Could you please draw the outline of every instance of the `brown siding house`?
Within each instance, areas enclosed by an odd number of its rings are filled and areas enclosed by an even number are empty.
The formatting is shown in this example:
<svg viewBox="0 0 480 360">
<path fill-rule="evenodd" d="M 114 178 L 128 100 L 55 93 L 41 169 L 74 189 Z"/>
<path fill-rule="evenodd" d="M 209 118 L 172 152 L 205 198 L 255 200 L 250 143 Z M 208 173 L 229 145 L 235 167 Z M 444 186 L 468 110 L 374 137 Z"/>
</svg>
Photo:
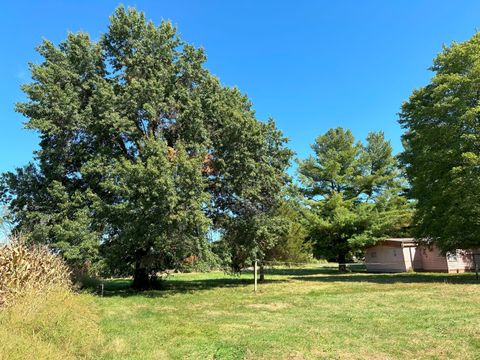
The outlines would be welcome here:
<svg viewBox="0 0 480 360">
<path fill-rule="evenodd" d="M 448 272 L 462 272 L 474 270 L 474 262 L 472 250 L 458 250 L 443 256 L 437 247 L 433 246 L 432 248 L 417 245 L 413 238 L 392 238 L 381 242 L 367 249 L 365 253 L 365 263 L 368 272 L 394 272 L 417 271 Z"/>
</svg>

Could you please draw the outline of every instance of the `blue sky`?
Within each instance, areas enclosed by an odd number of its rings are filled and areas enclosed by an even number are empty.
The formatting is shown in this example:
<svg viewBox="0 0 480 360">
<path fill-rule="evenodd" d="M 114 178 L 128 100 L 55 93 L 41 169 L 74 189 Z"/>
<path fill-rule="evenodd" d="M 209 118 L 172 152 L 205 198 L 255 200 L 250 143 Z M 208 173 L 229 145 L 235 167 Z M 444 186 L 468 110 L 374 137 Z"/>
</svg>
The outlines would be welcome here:
<svg viewBox="0 0 480 360">
<path fill-rule="evenodd" d="M 147 12 L 147 17 L 158 23 L 165 18 L 176 24 L 183 40 L 205 48 L 208 58 L 207 67 L 227 85 L 237 86 L 251 98 L 259 118 L 274 117 L 279 127 L 290 140 L 290 145 L 301 158 L 311 153 L 309 146 L 316 136 L 335 126 L 351 128 L 357 138 L 362 139 L 372 130 L 383 130 L 391 141 L 396 152 L 401 151 L 401 130 L 397 122 L 399 108 L 414 88 L 425 85 L 432 75 L 427 69 L 444 44 L 469 39 L 480 25 L 480 2 L 476 1 L 312 1 L 151 1 L 122 2 Z M 22 129 L 22 117 L 14 112 L 14 103 L 25 99 L 18 86 L 29 79 L 27 63 L 40 61 L 34 50 L 43 37 L 58 43 L 65 38 L 67 31 L 88 31 L 95 40 L 107 29 L 108 17 L 119 3 L 115 1 L 16 1 L 3 2 L 0 14 L 0 38 L 3 49 L 0 59 L 0 173 L 24 165 L 32 158 L 32 151 L 37 147 L 37 137 L 33 132 Z"/>
</svg>

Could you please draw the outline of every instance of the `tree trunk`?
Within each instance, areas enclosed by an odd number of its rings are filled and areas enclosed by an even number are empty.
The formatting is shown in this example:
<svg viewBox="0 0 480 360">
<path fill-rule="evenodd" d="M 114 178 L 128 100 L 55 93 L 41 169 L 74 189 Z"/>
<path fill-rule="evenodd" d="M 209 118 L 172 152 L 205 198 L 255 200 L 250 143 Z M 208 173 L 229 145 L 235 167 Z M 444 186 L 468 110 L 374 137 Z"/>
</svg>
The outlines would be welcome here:
<svg viewBox="0 0 480 360">
<path fill-rule="evenodd" d="M 137 253 L 137 258 L 135 262 L 135 266 L 132 287 L 137 290 L 142 290 L 157 289 L 161 288 L 161 283 L 157 277 L 155 272 L 151 266 L 149 266 L 148 256 L 145 252 Z"/>
<path fill-rule="evenodd" d="M 147 269 L 141 264 L 141 260 L 137 260 L 135 266 L 133 282 L 133 288 L 137 290 L 146 290 L 150 288 L 151 287 L 151 283 L 149 275 Z"/>
<path fill-rule="evenodd" d="M 260 274 L 259 280 L 260 282 L 264 282 L 265 280 L 265 274 L 264 263 L 262 262 L 260 262 L 259 272 Z"/>
<path fill-rule="evenodd" d="M 347 254 L 343 252 L 341 252 L 338 256 L 338 264 L 339 262 L 338 268 L 340 272 L 345 272 L 347 271 L 346 262 Z"/>
</svg>

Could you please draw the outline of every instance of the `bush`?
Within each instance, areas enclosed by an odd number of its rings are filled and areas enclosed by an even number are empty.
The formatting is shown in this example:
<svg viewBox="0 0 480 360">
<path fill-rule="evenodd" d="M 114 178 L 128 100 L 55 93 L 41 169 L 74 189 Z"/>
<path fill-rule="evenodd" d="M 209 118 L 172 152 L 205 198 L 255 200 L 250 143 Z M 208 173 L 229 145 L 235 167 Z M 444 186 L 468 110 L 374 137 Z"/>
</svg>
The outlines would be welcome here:
<svg viewBox="0 0 480 360">
<path fill-rule="evenodd" d="M 178 270 L 182 272 L 207 272 L 221 268 L 220 260 L 216 254 L 209 249 L 203 253 L 202 257 L 194 256 L 190 256 L 184 259 L 180 264 Z"/>
<path fill-rule="evenodd" d="M 102 284 L 102 280 L 100 278 L 88 275 L 89 274 L 83 274 L 79 276 L 76 276 L 74 280 L 76 289 L 84 289 L 97 292 L 99 291 Z"/>
</svg>

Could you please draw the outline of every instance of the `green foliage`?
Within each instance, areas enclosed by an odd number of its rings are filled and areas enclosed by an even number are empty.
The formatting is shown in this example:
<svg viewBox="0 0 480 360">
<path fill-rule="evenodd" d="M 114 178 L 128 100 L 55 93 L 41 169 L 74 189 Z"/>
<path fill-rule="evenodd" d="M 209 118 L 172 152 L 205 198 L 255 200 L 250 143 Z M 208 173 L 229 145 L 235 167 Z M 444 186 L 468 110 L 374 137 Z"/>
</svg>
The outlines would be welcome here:
<svg viewBox="0 0 480 360">
<path fill-rule="evenodd" d="M 407 174 L 412 186 L 411 195 L 418 201 L 414 219 L 415 235 L 418 239 L 429 242 L 434 241 L 444 252 L 461 248 L 475 248 L 480 246 L 480 225 L 478 221 L 480 214 L 480 128 L 478 116 L 480 110 L 478 88 L 480 80 L 480 34 L 476 34 L 469 40 L 463 43 L 454 43 L 437 56 L 431 69 L 436 73 L 428 85 L 414 91 L 408 101 L 403 104 L 399 122 L 405 130 L 403 137 L 405 152 L 400 156 L 406 166 Z"/>
<path fill-rule="evenodd" d="M 190 256 L 184 259 L 178 267 L 179 272 L 208 272 L 213 270 L 217 270 L 222 268 L 222 264 L 221 260 L 217 254 L 212 251 L 211 244 L 209 244 L 209 248 L 202 254 L 202 257 L 194 256 Z"/>
<path fill-rule="evenodd" d="M 335 128 L 317 138 L 312 148 L 316 155 L 300 162 L 299 167 L 300 178 L 306 198 L 309 237 L 314 244 L 316 255 L 343 263 L 357 250 L 373 244 L 380 239 L 397 234 L 408 226 L 412 206 L 403 194 L 405 185 L 395 159 L 392 155 L 391 145 L 384 138 L 383 133 L 369 133 L 366 146 L 356 142 L 351 132 L 340 128 Z"/>
<path fill-rule="evenodd" d="M 232 270 L 233 266 L 232 265 L 232 250 L 229 244 L 223 236 L 221 238 L 211 243 L 213 255 L 214 254 L 218 260 L 219 268 L 225 270 L 225 271 Z"/>
<path fill-rule="evenodd" d="M 227 141 L 222 143 L 221 149 L 222 159 L 214 165 L 226 173 L 224 177 L 213 178 L 210 184 L 217 183 L 213 189 L 214 210 L 214 225 L 224 230 L 222 234 L 226 246 L 231 255 L 231 264 L 235 271 L 257 258 L 262 259 L 266 251 L 274 245 L 281 227 L 281 221 L 276 214 L 282 200 L 282 190 L 289 179 L 285 172 L 289 162 L 292 152 L 284 147 L 286 140 L 271 119 L 265 124 L 258 122 L 246 122 L 239 119 L 231 124 L 232 129 L 225 129 L 228 133 Z M 242 134 L 241 138 L 234 134 Z"/>
<path fill-rule="evenodd" d="M 82 268 L 90 267 L 92 272 L 107 270 L 111 273 L 132 274 L 147 281 L 158 270 L 178 266 L 184 258 L 193 255 L 200 257 L 206 248 L 206 232 L 208 228 L 224 232 L 237 267 L 253 256 L 259 256 L 272 245 L 276 224 L 273 215 L 280 199 L 281 190 L 288 178 L 285 173 L 292 153 L 285 146 L 286 141 L 271 119 L 265 123 L 258 121 L 248 98 L 236 89 L 224 87 L 203 65 L 206 59 L 204 52 L 182 41 L 170 22 L 162 22 L 159 27 L 146 20 L 143 13 L 119 7 L 111 18 L 108 30 L 97 43 L 84 33 L 71 34 L 57 46 L 46 40 L 37 48 L 44 62 L 31 65 L 32 82 L 21 87 L 29 99 L 17 105 L 17 110 L 27 118 L 26 126 L 40 133 L 40 150 L 36 152 L 34 162 L 2 177 L 2 200 L 8 204 L 16 229 L 29 234 L 30 241 L 45 243 L 64 255 L 71 265 Z"/>
<path fill-rule="evenodd" d="M 98 216 L 104 220 L 115 235 L 106 239 L 103 245 L 107 260 L 113 260 L 112 266 L 116 267 L 117 261 L 135 265 L 135 271 L 141 271 L 145 274 L 155 273 L 156 269 L 177 268 L 181 260 L 192 255 L 202 256 L 207 245 L 205 239 L 209 223 L 202 209 L 202 204 L 208 201 L 208 195 L 203 191 L 204 187 L 201 171 L 201 159 L 188 155 L 182 144 L 177 144 L 177 150 L 169 155 L 166 143 L 151 140 L 142 144 L 143 154 L 133 161 L 129 159 L 122 159 L 117 162 L 106 159 L 90 164 L 91 168 L 84 171 L 92 177 L 103 176 L 103 181 L 98 184 L 100 190 L 119 200 L 111 202 L 102 201 L 101 196 L 92 194 L 93 204 Z"/>
<path fill-rule="evenodd" d="M 266 252 L 265 260 L 298 263 L 312 262 L 313 258 L 313 251 L 311 242 L 308 239 L 308 233 L 305 221 L 305 214 L 306 209 L 303 208 L 299 198 L 299 194 L 295 192 L 291 192 L 287 196 L 278 210 L 277 215 L 281 220 L 281 229 L 275 245 Z"/>
</svg>

